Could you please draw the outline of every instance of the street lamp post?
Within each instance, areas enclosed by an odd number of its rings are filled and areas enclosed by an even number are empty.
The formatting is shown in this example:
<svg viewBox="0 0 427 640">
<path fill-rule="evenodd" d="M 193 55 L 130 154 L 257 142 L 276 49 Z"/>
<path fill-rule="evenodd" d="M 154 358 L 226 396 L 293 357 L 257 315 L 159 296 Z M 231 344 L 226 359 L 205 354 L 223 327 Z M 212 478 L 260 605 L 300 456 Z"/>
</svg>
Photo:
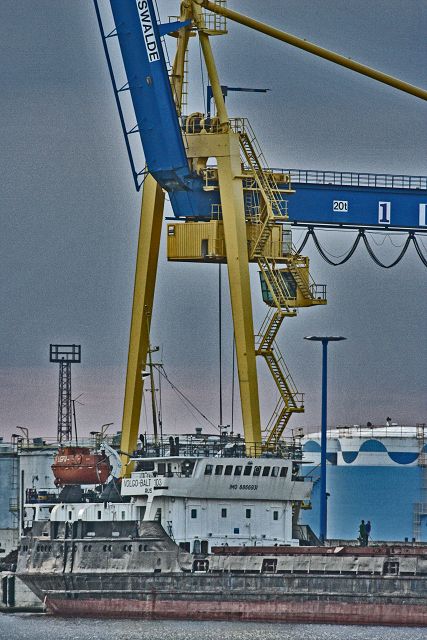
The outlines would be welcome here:
<svg viewBox="0 0 427 640">
<path fill-rule="evenodd" d="M 319 537 L 322 543 L 327 539 L 327 501 L 326 478 L 327 442 L 327 350 L 329 341 L 341 341 L 347 338 L 340 336 L 307 336 L 303 339 L 322 342 L 322 400 L 321 423 L 321 454 L 320 477 L 320 516 Z"/>
</svg>

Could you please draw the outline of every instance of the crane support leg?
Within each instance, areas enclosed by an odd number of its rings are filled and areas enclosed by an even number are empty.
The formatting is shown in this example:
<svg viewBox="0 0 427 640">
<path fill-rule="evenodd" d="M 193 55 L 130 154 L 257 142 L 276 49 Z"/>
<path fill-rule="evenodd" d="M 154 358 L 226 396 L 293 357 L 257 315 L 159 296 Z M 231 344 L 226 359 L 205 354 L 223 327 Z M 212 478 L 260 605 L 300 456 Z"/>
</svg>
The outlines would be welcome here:
<svg viewBox="0 0 427 640">
<path fill-rule="evenodd" d="M 238 367 L 244 436 L 248 447 L 254 446 L 253 456 L 260 453 L 261 435 L 257 372 L 256 368 L 252 306 L 250 289 L 249 264 L 241 167 L 239 134 L 232 131 L 222 133 L 198 134 L 190 134 L 186 136 L 188 158 L 193 162 L 212 157 L 217 161 L 225 244 Z"/>
<path fill-rule="evenodd" d="M 230 292 L 235 338 L 243 422 L 245 438 L 248 448 L 253 446 L 253 454 L 259 453 L 261 438 L 258 386 L 255 356 L 254 337 L 250 283 L 242 182 L 237 176 L 241 174 L 238 136 L 232 133 L 225 134 L 229 139 L 232 152 L 229 156 L 217 157 L 222 210 Z"/>
<path fill-rule="evenodd" d="M 121 447 L 124 452 L 132 453 L 136 447 L 139 426 L 143 386 L 141 373 L 146 364 L 147 353 L 149 346 L 149 328 L 152 310 L 163 216 L 164 192 L 151 175 L 148 175 L 144 183 L 135 277 L 131 325 L 127 369 L 123 417 Z M 129 461 L 127 455 L 122 455 L 122 475 L 128 474 L 131 468 L 125 468 Z"/>
</svg>

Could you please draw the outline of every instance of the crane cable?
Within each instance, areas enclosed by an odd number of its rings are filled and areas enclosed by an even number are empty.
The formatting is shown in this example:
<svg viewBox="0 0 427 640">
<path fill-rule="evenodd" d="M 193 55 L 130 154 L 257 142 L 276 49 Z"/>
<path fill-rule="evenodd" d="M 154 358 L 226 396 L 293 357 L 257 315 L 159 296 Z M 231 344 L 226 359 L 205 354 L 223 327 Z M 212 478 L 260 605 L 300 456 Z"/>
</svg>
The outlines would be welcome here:
<svg viewBox="0 0 427 640">
<path fill-rule="evenodd" d="M 375 254 L 363 228 L 358 230 L 358 234 L 351 248 L 344 256 L 342 260 L 334 261 L 328 256 L 326 250 L 322 247 L 313 227 L 309 226 L 304 238 L 296 252 L 300 254 L 311 236 L 315 245 L 320 255 L 326 262 L 332 266 L 339 266 L 346 263 L 354 254 L 361 240 L 362 240 L 371 259 L 380 267 L 388 269 L 394 267 L 401 261 L 409 247 L 411 240 L 419 257 L 423 264 L 427 267 L 427 258 L 424 256 L 414 231 L 409 232 L 402 249 L 397 258 L 391 264 L 386 264 L 379 259 Z"/>
<path fill-rule="evenodd" d="M 154 366 L 159 372 L 162 377 L 166 380 L 171 387 L 173 391 L 177 394 L 184 403 L 191 414 L 195 417 L 188 405 L 190 405 L 207 423 L 213 427 L 218 430 L 218 426 L 214 424 L 211 420 L 200 411 L 197 407 L 169 378 L 167 374 L 163 365 L 159 364 Z"/>
</svg>

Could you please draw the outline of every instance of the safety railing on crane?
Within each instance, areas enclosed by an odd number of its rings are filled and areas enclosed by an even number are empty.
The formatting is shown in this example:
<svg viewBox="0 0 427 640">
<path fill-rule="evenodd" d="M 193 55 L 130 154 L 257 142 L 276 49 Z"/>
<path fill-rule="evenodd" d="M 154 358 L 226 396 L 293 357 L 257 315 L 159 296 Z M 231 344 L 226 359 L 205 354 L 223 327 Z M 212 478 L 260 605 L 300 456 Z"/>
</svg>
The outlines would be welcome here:
<svg viewBox="0 0 427 640">
<path fill-rule="evenodd" d="M 427 177 L 423 176 L 416 176 L 368 173 L 345 172 L 311 169 L 273 169 L 273 172 L 281 174 L 282 173 L 289 175 L 292 183 L 313 184 L 317 184 L 341 186 L 386 188 L 399 189 L 427 189 Z"/>
</svg>

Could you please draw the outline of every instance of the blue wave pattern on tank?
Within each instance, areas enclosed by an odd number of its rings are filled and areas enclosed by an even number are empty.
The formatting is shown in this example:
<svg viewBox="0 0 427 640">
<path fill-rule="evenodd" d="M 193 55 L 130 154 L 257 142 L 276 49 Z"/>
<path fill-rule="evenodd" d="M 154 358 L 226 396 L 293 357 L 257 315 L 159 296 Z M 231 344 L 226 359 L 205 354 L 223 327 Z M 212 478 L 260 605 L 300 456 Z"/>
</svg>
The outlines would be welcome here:
<svg viewBox="0 0 427 640">
<path fill-rule="evenodd" d="M 397 464 L 402 465 L 413 464 L 419 457 L 419 452 L 399 451 L 388 451 L 387 447 L 380 441 L 376 439 L 370 439 L 364 441 L 361 445 L 358 450 L 345 451 L 341 450 L 343 461 L 347 464 L 352 464 L 357 460 L 359 453 L 367 452 L 368 453 L 386 453 L 391 461 Z M 317 441 L 309 440 L 303 446 L 304 453 L 320 453 L 320 445 Z M 337 457 L 336 453 L 328 451 L 327 458 L 330 463 L 336 464 Z M 421 450 L 422 454 L 427 452 L 427 444 Z M 341 449 L 340 443 L 337 443 L 337 450 Z"/>
</svg>

